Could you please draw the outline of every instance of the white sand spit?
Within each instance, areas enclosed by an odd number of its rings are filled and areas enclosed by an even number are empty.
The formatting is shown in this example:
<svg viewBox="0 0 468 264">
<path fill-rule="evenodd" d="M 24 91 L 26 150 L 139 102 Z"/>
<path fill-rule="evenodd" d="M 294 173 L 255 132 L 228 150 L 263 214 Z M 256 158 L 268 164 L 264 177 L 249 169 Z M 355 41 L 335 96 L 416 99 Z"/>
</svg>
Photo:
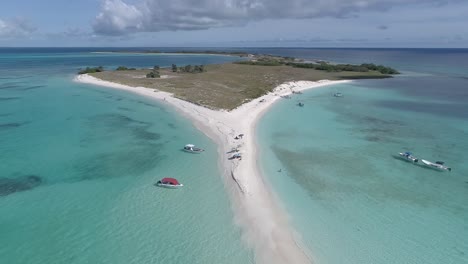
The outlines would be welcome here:
<svg viewBox="0 0 468 264">
<path fill-rule="evenodd" d="M 259 169 L 255 140 L 255 127 L 262 114 L 277 100 L 284 96 L 307 89 L 342 83 L 350 81 L 335 81 L 323 80 L 315 82 L 309 81 L 301 81 L 285 83 L 278 86 L 270 93 L 246 103 L 231 111 L 215 111 L 175 98 L 169 93 L 142 87 L 134 87 L 106 81 L 84 74 L 75 77 L 74 81 L 126 90 L 163 101 L 171 105 L 194 122 L 195 126 L 216 142 L 218 146 L 218 152 L 222 174 L 226 188 L 229 192 L 236 218 L 235 222 L 241 226 L 244 240 L 254 249 L 257 263 L 292 263 L 296 264 L 313 262 L 313 255 L 301 246 L 300 237 L 288 223 L 288 216 L 264 180 Z M 226 154 L 230 149 L 238 147 L 242 155 L 242 159 L 227 160 L 230 154 Z M 234 138 L 240 134 L 245 134 L 241 139 Z"/>
</svg>

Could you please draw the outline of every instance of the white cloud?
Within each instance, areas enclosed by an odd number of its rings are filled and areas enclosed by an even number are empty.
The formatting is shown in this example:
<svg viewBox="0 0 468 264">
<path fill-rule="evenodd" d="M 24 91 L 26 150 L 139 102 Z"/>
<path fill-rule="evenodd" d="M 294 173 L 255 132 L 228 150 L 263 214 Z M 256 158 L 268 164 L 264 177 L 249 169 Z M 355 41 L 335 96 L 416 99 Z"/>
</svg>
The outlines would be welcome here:
<svg viewBox="0 0 468 264">
<path fill-rule="evenodd" d="M 16 18 L 14 19 L 8 20 L 0 19 L 0 38 L 8 38 L 21 37 L 28 36 L 35 31 L 36 31 L 36 28 L 30 24 L 27 20 L 20 18 Z"/>
<path fill-rule="evenodd" d="M 131 0 L 103 0 L 102 10 L 96 18 L 92 28 L 96 33 L 106 35 L 121 35 L 138 32 L 151 32 L 185 30 L 200 30 L 212 28 L 244 25 L 252 21 L 259 21 L 269 19 L 297 19 L 327 17 L 344 18 L 356 16 L 361 12 L 375 11 L 384 12 L 394 7 L 412 5 L 437 6 L 460 2 L 464 0 L 287 0 L 283 1 L 265 0 L 132 0 L 132 3 L 127 3 Z"/>
<path fill-rule="evenodd" d="M 144 20 L 143 12 L 135 6 L 127 4 L 120 0 L 106 0 L 103 5 L 102 10 L 97 16 L 93 26 L 95 32 L 104 33 L 107 35 L 121 35 L 128 32 L 136 32 L 144 30 L 143 25 L 143 18 Z"/>
</svg>

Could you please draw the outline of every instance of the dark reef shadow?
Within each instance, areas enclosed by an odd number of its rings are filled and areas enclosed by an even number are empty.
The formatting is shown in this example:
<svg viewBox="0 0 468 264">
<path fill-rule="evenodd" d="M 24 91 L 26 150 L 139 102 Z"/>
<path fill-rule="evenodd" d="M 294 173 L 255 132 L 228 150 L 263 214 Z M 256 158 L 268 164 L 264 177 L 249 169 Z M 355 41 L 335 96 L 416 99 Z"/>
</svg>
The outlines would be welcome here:
<svg viewBox="0 0 468 264">
<path fill-rule="evenodd" d="M 17 178 L 0 178 L 0 196 L 5 196 L 18 192 L 30 190 L 35 188 L 42 184 L 43 181 L 41 177 L 36 175 L 27 175 Z"/>
</svg>

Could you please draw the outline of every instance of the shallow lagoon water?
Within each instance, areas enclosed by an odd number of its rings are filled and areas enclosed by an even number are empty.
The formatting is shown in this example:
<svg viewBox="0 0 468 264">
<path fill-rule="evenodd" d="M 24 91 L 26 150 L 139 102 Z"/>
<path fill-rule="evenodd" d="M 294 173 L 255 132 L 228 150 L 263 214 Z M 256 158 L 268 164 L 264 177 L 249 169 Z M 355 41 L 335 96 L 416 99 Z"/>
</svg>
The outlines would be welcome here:
<svg viewBox="0 0 468 264">
<path fill-rule="evenodd" d="M 262 168 L 267 179 L 290 215 L 293 224 L 318 263 L 464 263 L 468 261 L 468 163 L 468 127 L 467 80 L 422 74 L 386 80 L 358 81 L 352 83 L 315 89 L 279 102 L 260 121 L 258 132 Z M 453 168 L 452 172 L 442 172 L 411 164 L 396 157 L 400 151 L 411 151 L 418 157 L 434 161 L 441 160 Z M 336 92 L 344 93 L 344 97 L 338 98 L 332 95 Z M 297 101 L 305 102 L 305 107 L 296 107 Z"/>
<path fill-rule="evenodd" d="M 154 58 L 132 55 L 92 55 L 72 52 L 65 54 L 0 54 L 1 77 L 0 82 L 0 191 L 0 258 L 2 263 L 244 263 L 253 262 L 253 254 L 241 241 L 240 229 L 234 223 L 232 210 L 219 173 L 215 144 L 193 127 L 189 121 L 176 114 L 170 106 L 121 91 L 75 83 L 71 81 L 76 70 L 83 65 L 93 66 L 98 61 L 106 66 L 125 65 L 131 57 L 132 66 L 150 67 L 154 64 L 163 65 L 173 57 L 167 56 Z M 180 56 L 176 59 L 181 63 L 194 63 L 221 62 L 234 59 L 218 56 L 185 56 L 185 62 Z M 171 190 L 154 187 L 155 182 L 164 177 L 175 177 L 185 185 L 181 190 Z M 203 155 L 193 155 L 180 151 L 186 143 L 194 143 L 207 149 Z M 23 61 L 10 68 L 10 62 Z"/>
</svg>

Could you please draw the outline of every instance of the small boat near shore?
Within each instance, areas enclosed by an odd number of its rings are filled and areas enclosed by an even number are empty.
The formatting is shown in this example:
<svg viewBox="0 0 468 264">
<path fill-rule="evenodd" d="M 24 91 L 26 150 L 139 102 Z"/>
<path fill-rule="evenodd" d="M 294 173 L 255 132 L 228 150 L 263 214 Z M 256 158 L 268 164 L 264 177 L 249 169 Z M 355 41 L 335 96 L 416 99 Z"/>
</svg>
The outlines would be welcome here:
<svg viewBox="0 0 468 264">
<path fill-rule="evenodd" d="M 183 184 L 179 183 L 177 179 L 171 178 L 164 178 L 160 180 L 156 183 L 157 186 L 165 188 L 177 189 L 178 188 L 183 187 Z"/>
<path fill-rule="evenodd" d="M 204 152 L 204 149 L 199 148 L 195 147 L 196 146 L 192 144 L 188 144 L 184 146 L 183 151 L 191 153 L 194 153 L 198 154 Z"/>
<path fill-rule="evenodd" d="M 403 153 L 399 153 L 399 155 L 401 158 L 411 162 L 416 163 L 418 162 L 418 158 L 414 157 L 411 152 L 401 152 Z"/>
<path fill-rule="evenodd" d="M 433 162 L 422 159 L 421 158 L 422 163 L 427 166 L 431 168 L 443 171 L 451 171 L 451 168 L 444 165 L 445 163 L 443 161 L 439 161 Z"/>
<path fill-rule="evenodd" d="M 339 92 L 338 92 L 334 94 L 334 97 L 343 97 L 343 94 Z"/>
<path fill-rule="evenodd" d="M 300 102 L 297 104 L 297 106 L 302 107 L 304 106 L 304 103 Z"/>
</svg>

